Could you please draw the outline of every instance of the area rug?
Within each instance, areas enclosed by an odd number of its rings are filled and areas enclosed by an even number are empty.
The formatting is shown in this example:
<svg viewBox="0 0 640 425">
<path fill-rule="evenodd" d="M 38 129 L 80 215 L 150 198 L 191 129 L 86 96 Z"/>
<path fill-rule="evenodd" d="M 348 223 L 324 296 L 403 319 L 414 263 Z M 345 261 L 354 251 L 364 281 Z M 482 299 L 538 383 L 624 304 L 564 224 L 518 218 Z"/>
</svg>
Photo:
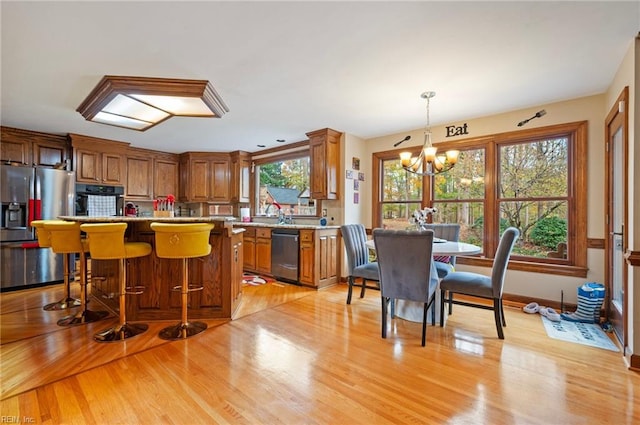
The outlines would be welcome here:
<svg viewBox="0 0 640 425">
<path fill-rule="evenodd" d="M 579 323 L 563 320 L 556 322 L 551 321 L 544 316 L 540 316 L 543 322 L 546 331 L 549 337 L 560 340 L 589 346 L 619 352 L 618 348 L 598 325 L 594 324 Z"/>
<path fill-rule="evenodd" d="M 255 286 L 266 284 L 266 283 L 275 282 L 275 280 L 271 278 L 264 276 L 256 275 L 247 273 L 243 273 L 243 278 L 242 283 L 246 285 L 250 285 Z"/>
</svg>

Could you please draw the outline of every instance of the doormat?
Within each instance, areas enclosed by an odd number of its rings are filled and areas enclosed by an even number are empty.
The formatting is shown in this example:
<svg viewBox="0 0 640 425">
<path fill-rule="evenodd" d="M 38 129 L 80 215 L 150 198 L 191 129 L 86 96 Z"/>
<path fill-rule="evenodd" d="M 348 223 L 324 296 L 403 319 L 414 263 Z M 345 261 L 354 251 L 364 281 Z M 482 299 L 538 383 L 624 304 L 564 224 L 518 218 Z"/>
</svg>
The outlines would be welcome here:
<svg viewBox="0 0 640 425">
<path fill-rule="evenodd" d="M 274 282 L 275 280 L 265 276 L 256 275 L 247 273 L 243 273 L 243 278 L 242 283 L 246 285 L 259 286 L 267 283 Z"/>
<path fill-rule="evenodd" d="M 597 324 L 592 324 L 573 322 L 563 320 L 556 322 L 551 321 L 544 316 L 540 316 L 543 322 L 546 331 L 549 337 L 563 341 L 572 342 L 593 347 L 619 352 L 618 348 Z"/>
</svg>

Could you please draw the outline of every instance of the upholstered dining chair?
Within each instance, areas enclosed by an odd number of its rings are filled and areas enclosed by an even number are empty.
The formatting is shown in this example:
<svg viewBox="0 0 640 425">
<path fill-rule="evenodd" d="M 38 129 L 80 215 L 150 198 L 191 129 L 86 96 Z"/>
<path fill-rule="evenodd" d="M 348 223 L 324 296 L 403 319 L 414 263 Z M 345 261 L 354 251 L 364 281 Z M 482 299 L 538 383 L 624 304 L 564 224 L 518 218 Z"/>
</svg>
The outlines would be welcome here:
<svg viewBox="0 0 640 425">
<path fill-rule="evenodd" d="M 434 238 L 438 238 L 450 241 L 458 242 L 460 233 L 460 225 L 456 223 L 431 223 L 422 225 L 422 229 L 434 230 Z M 434 263 L 440 279 L 444 278 L 445 276 L 454 271 L 456 260 L 456 256 L 434 256 Z"/>
<path fill-rule="evenodd" d="M 485 309 L 493 310 L 499 339 L 504 339 L 503 328 L 506 324 L 503 308 L 503 295 L 504 279 L 511 253 L 520 233 L 518 228 L 510 227 L 503 232 L 493 263 L 491 276 L 486 276 L 481 274 L 469 272 L 453 272 L 444 277 L 440 282 L 441 297 L 440 320 L 440 327 L 444 326 L 444 315 L 445 293 L 448 293 L 449 315 L 452 314 L 452 305 L 456 304 Z M 454 300 L 454 294 L 458 294 L 492 300 L 492 305 L 458 300 Z"/>
<path fill-rule="evenodd" d="M 378 263 L 369 261 L 369 250 L 366 244 L 367 239 L 365 227 L 361 224 L 346 224 L 341 226 L 341 232 L 345 247 L 347 256 L 348 276 L 348 294 L 346 303 L 351 304 L 352 292 L 354 286 L 361 287 L 360 299 L 364 297 L 366 288 L 379 290 L 379 274 Z M 362 284 L 356 283 L 355 278 L 362 278 Z M 367 281 L 376 282 L 372 285 L 368 285 Z"/>
<path fill-rule="evenodd" d="M 432 266 L 431 268 L 434 232 L 430 229 L 426 231 L 374 229 L 373 235 L 380 271 L 380 283 L 382 303 L 382 338 L 386 338 L 387 328 L 387 311 L 389 303 L 400 299 L 424 303 L 422 327 L 422 347 L 426 342 L 426 331 L 427 315 L 429 308 L 433 306 L 432 313 L 432 324 L 435 324 L 435 308 L 434 301 L 438 283 L 436 279 L 431 279 Z M 392 307 L 392 320 L 394 315 Z"/>
</svg>

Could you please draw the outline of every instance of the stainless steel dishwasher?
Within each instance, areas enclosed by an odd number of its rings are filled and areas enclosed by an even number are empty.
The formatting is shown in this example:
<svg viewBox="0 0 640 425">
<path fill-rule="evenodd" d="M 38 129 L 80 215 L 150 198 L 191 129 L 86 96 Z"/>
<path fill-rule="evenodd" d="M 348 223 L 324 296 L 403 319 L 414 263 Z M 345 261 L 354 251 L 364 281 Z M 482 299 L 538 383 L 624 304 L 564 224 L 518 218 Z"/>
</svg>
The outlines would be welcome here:
<svg viewBox="0 0 640 425">
<path fill-rule="evenodd" d="M 272 246 L 271 253 L 271 274 L 278 280 L 292 283 L 299 284 L 298 272 L 299 256 L 299 231 L 296 229 L 289 229 L 277 228 L 272 230 L 271 239 Z"/>
</svg>

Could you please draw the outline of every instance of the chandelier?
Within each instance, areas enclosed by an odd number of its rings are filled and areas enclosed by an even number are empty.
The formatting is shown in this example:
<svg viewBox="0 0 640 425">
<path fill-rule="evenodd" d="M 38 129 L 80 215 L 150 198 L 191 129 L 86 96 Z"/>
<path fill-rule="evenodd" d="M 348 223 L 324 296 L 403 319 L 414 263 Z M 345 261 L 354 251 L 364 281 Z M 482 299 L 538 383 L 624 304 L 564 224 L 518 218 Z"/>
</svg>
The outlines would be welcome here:
<svg viewBox="0 0 640 425">
<path fill-rule="evenodd" d="M 429 113 L 430 99 L 435 96 L 435 92 L 428 91 L 421 94 L 421 98 L 426 99 L 427 123 L 424 133 L 424 142 L 419 155 L 414 158 L 411 152 L 401 152 L 400 157 L 402 165 L 405 170 L 414 174 L 425 176 L 431 176 L 451 170 L 457 162 L 459 154 L 459 150 L 449 150 L 442 154 L 437 154 L 437 148 L 432 145 L 431 137 L 430 118 Z"/>
</svg>

